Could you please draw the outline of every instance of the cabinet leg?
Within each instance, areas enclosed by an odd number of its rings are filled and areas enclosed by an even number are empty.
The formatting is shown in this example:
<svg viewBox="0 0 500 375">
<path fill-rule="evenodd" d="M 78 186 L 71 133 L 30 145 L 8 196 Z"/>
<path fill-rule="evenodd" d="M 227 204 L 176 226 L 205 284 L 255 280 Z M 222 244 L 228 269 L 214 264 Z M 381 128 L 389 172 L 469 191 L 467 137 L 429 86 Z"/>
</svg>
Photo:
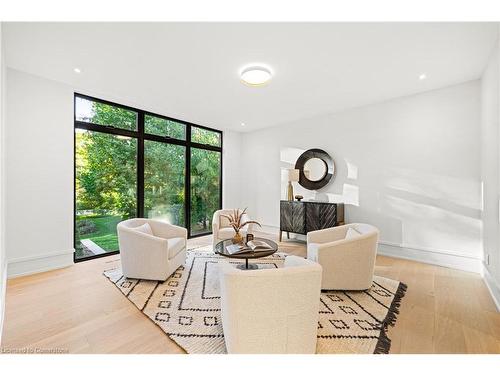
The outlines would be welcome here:
<svg viewBox="0 0 500 375">
<path fill-rule="evenodd" d="M 280 230 L 279 238 L 279 242 L 283 241 L 282 240 L 282 231 Z"/>
<path fill-rule="evenodd" d="M 287 234 L 287 239 L 290 239 L 290 235 L 288 231 Z"/>
</svg>

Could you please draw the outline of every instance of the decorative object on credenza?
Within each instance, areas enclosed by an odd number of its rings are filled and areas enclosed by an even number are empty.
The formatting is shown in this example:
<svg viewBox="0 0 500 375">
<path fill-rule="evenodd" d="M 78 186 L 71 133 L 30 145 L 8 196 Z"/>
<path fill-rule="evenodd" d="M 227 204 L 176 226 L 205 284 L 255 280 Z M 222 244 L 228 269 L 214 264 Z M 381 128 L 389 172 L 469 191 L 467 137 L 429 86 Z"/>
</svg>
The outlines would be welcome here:
<svg viewBox="0 0 500 375">
<path fill-rule="evenodd" d="M 246 241 L 247 243 L 253 240 L 254 239 L 254 235 L 250 233 L 247 233 L 246 237 Z"/>
<path fill-rule="evenodd" d="M 297 195 L 296 194 L 295 199 L 300 202 L 303 198 L 303 196 L 301 195 Z"/>
<path fill-rule="evenodd" d="M 256 221 L 252 220 L 248 220 L 242 223 L 242 218 L 246 212 L 247 208 L 243 209 L 245 210 L 235 209 L 230 215 L 221 214 L 221 216 L 227 218 L 229 221 L 229 225 L 234 229 L 235 233 L 232 239 L 232 243 L 243 243 L 243 238 L 239 232 L 246 225 L 251 223 L 261 226 L 261 224 Z"/>
<path fill-rule="evenodd" d="M 327 185 L 335 175 L 335 165 L 333 160 L 328 153 L 320 149 L 309 149 L 299 156 L 295 165 L 296 170 L 299 170 L 299 177 L 298 181 L 300 185 L 309 190 L 317 190 Z"/>
<path fill-rule="evenodd" d="M 297 169 L 289 169 L 288 172 L 288 182 L 287 199 L 292 202 L 294 198 L 293 187 L 292 182 L 298 182 L 299 180 L 299 170 Z"/>
</svg>

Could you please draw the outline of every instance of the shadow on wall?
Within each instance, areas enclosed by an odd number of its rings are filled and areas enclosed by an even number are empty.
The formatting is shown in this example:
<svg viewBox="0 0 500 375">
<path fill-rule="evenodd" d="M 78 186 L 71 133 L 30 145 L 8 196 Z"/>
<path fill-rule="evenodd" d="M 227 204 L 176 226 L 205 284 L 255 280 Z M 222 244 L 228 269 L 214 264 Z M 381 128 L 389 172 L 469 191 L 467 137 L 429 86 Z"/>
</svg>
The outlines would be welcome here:
<svg viewBox="0 0 500 375">
<path fill-rule="evenodd" d="M 295 164 L 297 160 L 302 153 L 306 151 L 305 149 L 287 147 L 280 149 L 280 163 L 281 177 L 280 190 L 281 194 L 280 199 L 287 199 L 288 173 L 288 169 L 295 169 Z M 308 190 L 301 188 L 298 183 L 294 183 L 294 193 L 303 195 L 305 200 L 310 199 L 315 195 Z"/>
<path fill-rule="evenodd" d="M 441 249 L 481 256 L 480 232 L 481 228 L 481 195 L 480 182 L 472 180 L 389 166 L 377 166 L 369 167 L 370 163 L 365 162 L 363 168 L 353 160 L 337 158 L 333 155 L 336 165 L 336 176 L 334 181 L 320 191 L 310 191 L 301 187 L 298 183 L 294 184 L 294 193 L 303 195 L 305 199 L 313 199 L 332 202 L 345 202 L 346 222 L 365 222 L 376 226 L 381 230 L 381 241 L 409 247 Z M 306 150 L 286 147 L 281 149 L 281 198 L 286 200 L 287 175 L 286 170 L 294 167 L 296 158 Z"/>
<path fill-rule="evenodd" d="M 480 181 L 440 175 L 400 168 L 387 168 L 384 178 L 384 187 L 382 191 L 386 210 L 390 211 L 392 215 L 401 218 L 405 224 L 403 236 L 405 243 L 451 250 L 482 256 L 480 239 L 481 231 L 481 190 Z"/>
</svg>

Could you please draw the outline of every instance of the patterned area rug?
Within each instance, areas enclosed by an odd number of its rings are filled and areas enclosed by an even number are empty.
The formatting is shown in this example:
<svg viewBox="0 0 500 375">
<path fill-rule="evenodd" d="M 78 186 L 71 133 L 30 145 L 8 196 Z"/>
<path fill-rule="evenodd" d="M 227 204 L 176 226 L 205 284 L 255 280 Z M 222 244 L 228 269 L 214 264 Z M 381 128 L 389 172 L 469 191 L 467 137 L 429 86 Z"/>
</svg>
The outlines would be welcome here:
<svg viewBox="0 0 500 375">
<path fill-rule="evenodd" d="M 186 265 L 179 268 L 168 280 L 161 282 L 123 278 L 120 268 L 105 271 L 104 275 L 119 288 L 121 292 L 172 339 L 188 353 L 208 354 L 213 353 L 226 353 L 220 311 L 220 300 L 218 274 L 218 262 L 241 263 L 235 259 L 230 259 L 214 254 L 210 246 L 188 250 Z M 333 354 L 338 353 L 390 353 L 390 340 L 387 336 L 388 325 L 395 325 L 400 303 L 406 289 L 405 284 L 386 278 L 375 276 L 371 290 L 358 292 L 323 291 L 321 295 L 318 328 L 317 353 Z M 283 267 L 285 254 L 276 253 L 272 256 L 252 261 L 262 268 Z"/>
</svg>

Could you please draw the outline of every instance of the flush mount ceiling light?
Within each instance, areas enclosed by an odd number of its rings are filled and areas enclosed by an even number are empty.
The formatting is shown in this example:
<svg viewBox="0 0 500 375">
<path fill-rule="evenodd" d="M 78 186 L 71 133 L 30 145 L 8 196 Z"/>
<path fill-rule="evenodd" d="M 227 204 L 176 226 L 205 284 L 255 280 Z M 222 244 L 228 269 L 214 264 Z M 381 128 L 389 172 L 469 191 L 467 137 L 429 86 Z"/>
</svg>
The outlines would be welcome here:
<svg viewBox="0 0 500 375">
<path fill-rule="evenodd" d="M 248 85 L 253 86 L 261 86 L 267 83 L 272 77 L 272 73 L 270 69 L 266 67 L 257 65 L 252 65 L 254 66 L 249 66 L 243 69 L 240 74 L 242 82 Z"/>
</svg>

